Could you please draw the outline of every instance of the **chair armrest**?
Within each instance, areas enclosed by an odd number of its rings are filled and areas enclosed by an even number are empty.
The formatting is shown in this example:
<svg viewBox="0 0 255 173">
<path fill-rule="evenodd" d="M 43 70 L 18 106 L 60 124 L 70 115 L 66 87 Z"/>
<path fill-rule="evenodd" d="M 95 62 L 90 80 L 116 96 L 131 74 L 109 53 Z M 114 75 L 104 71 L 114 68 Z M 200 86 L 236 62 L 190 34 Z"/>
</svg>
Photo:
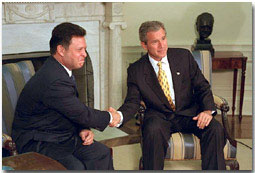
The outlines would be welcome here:
<svg viewBox="0 0 255 173">
<path fill-rule="evenodd" d="M 224 128 L 224 130 L 226 134 L 227 139 L 230 141 L 231 145 L 235 146 L 236 148 L 237 143 L 234 139 L 233 133 L 232 135 L 230 132 L 230 128 L 229 126 L 227 113 L 229 110 L 229 106 L 227 100 L 219 96 L 215 95 L 213 95 L 214 100 L 216 108 L 220 110 L 221 112 L 222 119 L 222 123 Z"/>
<path fill-rule="evenodd" d="M 4 133 L 2 135 L 2 148 L 3 148 L 9 151 L 11 156 L 14 156 L 18 154 L 17 152 L 16 145 L 13 141 L 11 137 L 8 135 Z"/>
<path fill-rule="evenodd" d="M 223 98 L 219 96 L 215 95 L 213 95 L 214 101 L 216 108 L 220 110 L 221 112 L 222 117 L 222 121 L 224 128 L 228 128 L 225 126 L 228 126 L 228 120 L 227 113 L 229 110 L 228 102 Z"/>
<path fill-rule="evenodd" d="M 226 112 L 230 111 L 229 110 L 228 102 L 223 98 L 219 96 L 215 95 L 213 95 L 214 100 L 216 108 L 220 110 L 222 110 Z"/>
<path fill-rule="evenodd" d="M 144 114 L 146 107 L 145 103 L 142 101 L 141 100 L 140 105 L 138 112 L 138 117 L 140 121 L 140 130 L 143 124 Z"/>
</svg>

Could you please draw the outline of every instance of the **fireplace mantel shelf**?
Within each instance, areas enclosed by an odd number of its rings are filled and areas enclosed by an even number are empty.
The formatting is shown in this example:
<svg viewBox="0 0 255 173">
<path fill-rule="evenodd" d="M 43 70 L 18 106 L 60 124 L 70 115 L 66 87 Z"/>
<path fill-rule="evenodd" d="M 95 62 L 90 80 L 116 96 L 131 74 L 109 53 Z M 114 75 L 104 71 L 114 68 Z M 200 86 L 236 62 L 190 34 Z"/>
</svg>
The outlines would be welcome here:
<svg viewBox="0 0 255 173">
<path fill-rule="evenodd" d="M 28 58 L 38 58 L 43 57 L 50 56 L 50 52 L 48 51 L 41 51 L 39 52 L 29 52 L 25 53 L 9 54 L 3 54 L 2 56 L 2 60 L 11 60 L 15 59 Z"/>
</svg>

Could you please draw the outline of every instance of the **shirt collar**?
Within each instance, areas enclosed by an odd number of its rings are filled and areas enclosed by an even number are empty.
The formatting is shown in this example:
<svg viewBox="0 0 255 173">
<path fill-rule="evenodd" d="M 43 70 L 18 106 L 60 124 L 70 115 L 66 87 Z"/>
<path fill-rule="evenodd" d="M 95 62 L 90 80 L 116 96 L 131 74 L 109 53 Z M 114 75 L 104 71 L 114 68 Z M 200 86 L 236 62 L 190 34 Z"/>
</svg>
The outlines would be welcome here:
<svg viewBox="0 0 255 173">
<path fill-rule="evenodd" d="M 157 61 L 154 59 L 148 54 L 149 58 L 150 63 L 151 61 L 152 66 L 157 66 L 157 65 L 159 61 Z M 161 59 L 161 62 L 164 63 L 168 64 L 167 55 Z"/>
<path fill-rule="evenodd" d="M 72 75 L 72 71 L 67 68 L 67 67 L 60 63 L 64 68 L 67 72 L 70 78 Z"/>
</svg>

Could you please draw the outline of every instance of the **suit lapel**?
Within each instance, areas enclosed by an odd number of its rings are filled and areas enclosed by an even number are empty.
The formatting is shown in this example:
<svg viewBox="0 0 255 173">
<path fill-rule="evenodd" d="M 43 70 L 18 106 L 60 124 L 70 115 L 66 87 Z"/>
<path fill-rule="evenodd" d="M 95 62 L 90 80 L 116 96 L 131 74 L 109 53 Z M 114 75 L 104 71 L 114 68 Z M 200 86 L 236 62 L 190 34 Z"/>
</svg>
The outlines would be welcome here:
<svg viewBox="0 0 255 173">
<path fill-rule="evenodd" d="M 74 86 L 75 92 L 77 97 L 79 97 L 78 90 L 77 89 L 77 85 L 75 79 L 72 79 L 72 77 L 69 77 Z"/>
<path fill-rule="evenodd" d="M 72 83 L 75 90 L 75 93 L 77 97 L 79 96 L 76 83 L 73 79 L 72 80 L 70 76 L 69 78 L 69 75 L 62 65 L 53 57 L 50 57 L 50 60 L 55 64 L 56 68 L 60 69 L 59 70 L 61 75 L 63 75 L 66 79 L 67 77 L 69 81 L 70 79 L 71 84 Z"/>
<path fill-rule="evenodd" d="M 171 109 L 170 105 L 161 87 L 159 83 L 155 72 L 149 60 L 148 54 L 146 54 L 144 66 L 144 70 L 145 80 L 148 85 L 149 85 L 152 90 L 165 105 Z"/>
<path fill-rule="evenodd" d="M 169 63 L 172 76 L 174 92 L 175 94 L 175 104 L 177 109 L 178 109 L 179 99 L 178 95 L 179 97 L 180 88 L 182 80 L 181 75 L 182 75 L 181 72 L 181 68 L 177 61 L 176 62 L 176 58 L 179 58 L 177 57 L 173 57 L 175 56 L 172 52 L 171 54 L 171 49 L 169 49 L 168 51 L 167 58 L 168 56 L 168 61 Z"/>
</svg>

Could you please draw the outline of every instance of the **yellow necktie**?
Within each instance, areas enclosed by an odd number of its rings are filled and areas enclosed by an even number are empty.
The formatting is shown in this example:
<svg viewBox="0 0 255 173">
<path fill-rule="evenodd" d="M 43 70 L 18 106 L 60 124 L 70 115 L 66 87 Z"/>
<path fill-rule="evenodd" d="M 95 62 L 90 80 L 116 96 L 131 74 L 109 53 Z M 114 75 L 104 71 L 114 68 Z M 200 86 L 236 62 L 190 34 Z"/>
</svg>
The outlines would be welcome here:
<svg viewBox="0 0 255 173">
<path fill-rule="evenodd" d="M 175 106 L 170 95 L 170 91 L 167 77 L 165 72 L 162 68 L 162 63 L 160 60 L 157 65 L 158 65 L 159 69 L 158 74 L 158 80 L 162 89 L 170 104 L 171 108 L 175 111 Z"/>
</svg>

